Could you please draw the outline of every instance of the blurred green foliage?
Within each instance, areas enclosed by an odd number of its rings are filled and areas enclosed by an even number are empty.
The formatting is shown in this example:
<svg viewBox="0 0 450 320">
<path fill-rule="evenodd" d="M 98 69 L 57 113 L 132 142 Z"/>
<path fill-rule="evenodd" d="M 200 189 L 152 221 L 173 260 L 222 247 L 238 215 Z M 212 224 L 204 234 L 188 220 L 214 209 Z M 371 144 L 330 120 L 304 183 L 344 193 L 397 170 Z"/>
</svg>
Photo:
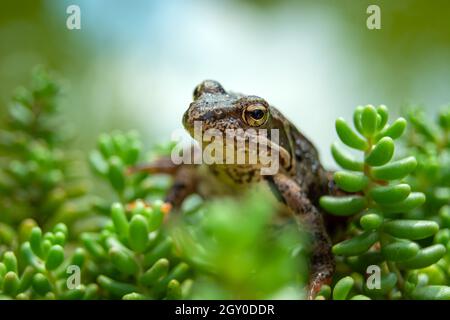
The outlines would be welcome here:
<svg viewBox="0 0 450 320">
<path fill-rule="evenodd" d="M 246 298 L 299 297 L 305 274 L 301 243 L 290 227 L 278 231 L 270 229 L 270 204 L 251 195 L 247 203 L 239 205 L 229 200 L 205 204 L 194 199 L 193 206 L 185 205 L 181 222 L 173 227 L 153 222 L 161 205 L 160 201 L 171 182 L 165 177 L 142 174 L 126 175 L 126 167 L 151 158 L 143 155 L 139 138 L 135 132 L 102 134 L 89 162 L 95 173 L 109 190 L 87 189 L 88 185 L 99 186 L 98 180 L 91 179 L 84 172 L 83 157 L 70 148 L 71 137 L 66 130 L 68 112 L 60 110 L 57 98 L 61 88 L 40 69 L 36 71 L 30 89 L 20 89 L 10 105 L 1 103 L 0 160 L 0 291 L 2 296 L 20 299 L 167 298 L 191 297 Z M 401 162 L 381 173 L 389 185 L 378 187 L 378 191 L 369 190 L 367 186 L 377 182 L 363 170 L 377 168 L 395 150 L 389 139 L 376 141 L 380 151 L 360 161 L 346 157 L 335 147 L 333 151 L 338 163 L 346 169 L 363 173 L 338 172 L 336 179 L 341 188 L 354 192 L 367 183 L 361 195 L 334 204 L 335 213 L 346 214 L 348 206 L 357 211 L 362 206 L 377 210 L 355 215 L 345 235 L 352 240 L 361 235 L 368 235 L 363 244 L 367 246 L 376 238 L 393 231 L 397 238 L 408 237 L 422 230 L 428 237 L 398 244 L 391 249 L 397 256 L 405 248 L 411 252 L 429 247 L 448 249 L 446 255 L 436 263 L 418 269 L 400 268 L 401 283 L 394 263 L 375 245 L 367 252 L 339 259 L 337 278 L 341 279 L 331 287 L 324 287 L 320 296 L 324 298 L 347 299 L 387 297 L 396 299 L 401 296 L 417 299 L 448 298 L 448 283 L 450 275 L 449 142 L 448 110 L 441 113 L 435 124 L 429 122 L 421 111 L 406 113 L 410 125 L 404 153 L 415 156 L 417 168 L 403 180 L 392 179 L 400 171 L 408 172 L 414 161 Z M 355 57 L 355 68 L 396 93 L 407 92 L 421 67 L 430 71 L 439 59 L 417 60 L 434 53 L 436 58 L 450 59 L 449 2 L 444 0 L 426 1 L 341 1 L 337 3 L 321 0 L 292 1 L 247 0 L 235 2 L 254 6 L 270 15 L 278 8 L 288 4 L 292 13 L 312 8 L 335 13 L 345 37 L 336 35 Z M 0 13 L 0 97 L 7 97 L 16 84 L 24 81 L 31 67 L 37 64 L 50 66 L 76 83 L 92 65 L 85 58 L 92 49 L 86 33 L 69 32 L 64 28 L 65 6 L 56 7 L 60 14 L 54 15 L 53 3 L 43 0 L 4 1 Z M 368 295 L 364 288 L 365 277 L 362 266 L 378 262 L 388 260 L 383 270 L 386 283 L 395 282 L 396 288 L 387 294 Z M 365 27 L 366 9 L 369 4 L 378 4 L 382 9 L 382 30 L 369 33 Z M 65 269 L 70 263 L 81 267 L 82 285 L 76 290 L 67 290 Z M 422 205 L 399 214 L 385 211 L 397 211 L 399 205 L 390 196 L 406 196 L 411 205 L 422 203 L 423 197 L 418 192 L 425 194 L 427 201 Z M 373 126 L 368 125 L 361 139 L 352 139 L 352 135 L 345 127 L 343 137 L 355 148 L 366 147 Z M 77 112 L 84 122 L 76 124 L 79 133 L 89 127 L 88 104 L 79 103 Z M 156 252 L 157 259 L 143 264 L 142 257 Z M 129 208 L 128 203 L 144 198 L 150 207 L 138 201 L 136 208 Z M 389 232 L 379 231 L 379 226 L 391 221 Z M 138 236 L 124 232 L 132 226 Z M 412 228 L 406 221 L 419 220 Z M 262 262 L 269 254 L 271 258 L 268 264 Z M 141 236 L 148 228 L 148 239 Z M 238 261 L 247 256 L 246 264 Z M 151 153 L 165 152 L 155 148 Z M 366 111 L 366 121 L 372 111 Z M 342 253 L 342 244 L 336 251 Z M 396 126 L 402 128 L 402 120 Z"/>
<path fill-rule="evenodd" d="M 68 148 L 70 137 L 61 124 L 58 118 L 58 97 L 60 90 L 59 85 L 54 82 L 42 68 L 37 68 L 34 72 L 30 89 L 20 88 L 14 96 L 9 106 L 7 116 L 3 118 L 0 134 L 0 212 L 0 228 L 15 227 L 26 218 L 33 218 L 40 226 L 45 228 L 55 224 L 55 220 L 67 222 L 84 213 L 86 209 L 79 201 L 87 190 L 87 186 L 83 178 L 83 165 L 78 154 Z"/>
<path fill-rule="evenodd" d="M 177 224 L 164 223 L 170 208 L 160 200 L 170 185 L 170 180 L 140 172 L 128 172 L 127 168 L 144 160 L 140 141 L 137 134 L 116 132 L 99 136 L 97 148 L 91 154 L 89 160 L 92 169 L 111 190 L 106 196 L 93 193 L 69 193 L 73 178 L 65 169 L 72 160 L 64 133 L 60 128 L 61 123 L 52 121 L 58 113 L 56 97 L 59 87 L 43 69 L 36 69 L 30 89 L 22 89 L 11 107 L 10 117 L 2 133 L 2 168 L 5 178 L 2 184 L 2 206 L 0 212 L 0 297 L 6 299 L 144 299 L 217 298 L 302 298 L 302 288 L 307 274 L 301 239 L 295 227 L 289 226 L 279 229 L 270 226 L 275 211 L 263 192 L 251 193 L 244 203 L 226 199 L 207 204 L 192 199 L 184 204 Z M 170 150 L 169 146 L 156 146 L 149 157 L 165 154 Z M 45 206 L 56 188 L 62 195 L 52 207 Z M 74 198 L 82 198 L 85 210 L 78 214 L 79 203 L 71 204 Z M 41 151 L 36 158 L 30 153 L 38 143 Z M 54 161 L 50 154 L 58 152 L 60 161 Z M 90 180 L 85 174 L 80 180 Z"/>
<path fill-rule="evenodd" d="M 198 272 L 192 290 L 194 299 L 270 299 L 272 298 L 297 299 L 303 297 L 303 287 L 306 283 L 307 267 L 305 263 L 306 257 L 302 244 L 306 242 L 300 235 L 298 228 L 292 224 L 282 227 L 271 226 L 275 208 L 274 204 L 267 200 L 267 190 L 254 190 L 245 195 L 245 200 L 239 203 L 230 199 L 223 199 L 204 204 L 188 217 L 190 222 L 182 221 L 173 231 L 173 237 L 184 257 L 194 268 Z"/>
</svg>

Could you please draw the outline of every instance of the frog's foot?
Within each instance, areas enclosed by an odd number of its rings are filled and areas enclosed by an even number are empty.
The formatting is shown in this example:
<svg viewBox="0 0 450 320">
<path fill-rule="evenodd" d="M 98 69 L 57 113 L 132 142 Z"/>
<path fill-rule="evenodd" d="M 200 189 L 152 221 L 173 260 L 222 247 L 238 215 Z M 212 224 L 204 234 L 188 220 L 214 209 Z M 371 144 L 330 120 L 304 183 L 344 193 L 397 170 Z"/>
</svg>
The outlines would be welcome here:
<svg viewBox="0 0 450 320">
<path fill-rule="evenodd" d="M 174 175 L 179 167 L 180 166 L 173 163 L 170 157 L 161 157 L 150 163 L 139 164 L 134 166 L 128 167 L 126 173 L 131 174 L 142 172 L 153 174 L 167 174 Z"/>
<path fill-rule="evenodd" d="M 301 227 L 309 236 L 311 240 L 311 252 L 312 254 L 310 266 L 310 281 L 307 294 L 307 299 L 313 299 L 322 285 L 330 281 L 333 274 L 335 266 L 334 257 L 331 251 L 332 243 L 325 229 L 322 214 L 317 207 L 312 204 L 307 194 L 300 188 L 299 184 L 290 177 L 282 174 L 278 174 L 267 178 L 276 195 L 292 210 L 296 219 Z"/>
<path fill-rule="evenodd" d="M 331 283 L 332 277 L 332 273 L 326 271 L 324 272 L 320 272 L 312 274 L 307 288 L 306 296 L 307 300 L 314 300 L 323 285 L 330 285 Z"/>
</svg>

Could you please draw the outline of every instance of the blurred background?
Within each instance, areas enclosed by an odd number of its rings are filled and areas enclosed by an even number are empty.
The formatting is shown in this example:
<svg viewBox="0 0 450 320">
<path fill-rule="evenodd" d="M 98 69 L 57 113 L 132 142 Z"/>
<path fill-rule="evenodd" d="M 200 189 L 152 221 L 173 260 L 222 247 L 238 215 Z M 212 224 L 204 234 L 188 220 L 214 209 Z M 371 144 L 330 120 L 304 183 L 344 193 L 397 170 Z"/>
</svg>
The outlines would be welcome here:
<svg viewBox="0 0 450 320">
<path fill-rule="evenodd" d="M 169 140 L 172 131 L 181 127 L 181 117 L 190 102 L 194 87 L 206 78 L 219 80 L 226 89 L 261 96 L 277 107 L 289 118 L 317 145 L 326 166 L 334 167 L 328 147 L 335 138 L 334 119 L 341 115 L 349 119 L 355 106 L 361 104 L 385 104 L 398 114 L 402 106 L 409 104 L 424 105 L 431 113 L 450 101 L 450 2 L 443 0 L 424 1 L 420 0 L 374 1 L 354 0 L 327 1 L 319 0 L 244 0 L 217 1 L 195 0 L 161 1 L 89 0 L 54 1 L 48 0 L 13 1 L 5 0 L 0 2 L 0 115 L 4 112 L 14 88 L 28 82 L 30 71 L 35 65 L 43 65 L 56 72 L 66 83 L 62 115 L 76 134 L 76 147 L 87 150 L 93 149 L 98 133 L 118 129 L 137 129 L 148 146 Z M 81 30 L 68 30 L 66 26 L 66 8 L 73 3 L 81 8 Z M 369 30 L 366 26 L 367 8 L 372 3 L 381 7 L 381 30 Z"/>
</svg>

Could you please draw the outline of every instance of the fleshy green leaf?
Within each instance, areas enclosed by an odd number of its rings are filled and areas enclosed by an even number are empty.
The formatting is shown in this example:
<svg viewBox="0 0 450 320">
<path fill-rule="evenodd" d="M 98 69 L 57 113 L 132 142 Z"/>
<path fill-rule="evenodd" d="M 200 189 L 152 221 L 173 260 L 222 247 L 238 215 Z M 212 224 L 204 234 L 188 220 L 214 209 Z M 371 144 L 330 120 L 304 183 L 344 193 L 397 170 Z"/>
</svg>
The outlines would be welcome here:
<svg viewBox="0 0 450 320">
<path fill-rule="evenodd" d="M 377 143 L 365 159 L 365 162 L 371 166 L 380 166 L 384 165 L 390 161 L 394 153 L 394 143 L 392 139 L 388 137 L 384 137 Z"/>
<path fill-rule="evenodd" d="M 46 261 L 46 268 L 49 270 L 53 270 L 60 266 L 63 261 L 64 261 L 64 249 L 59 245 L 56 245 L 52 246 L 48 253 Z"/>
<path fill-rule="evenodd" d="M 436 222 L 425 220 L 391 220 L 393 221 L 388 221 L 383 224 L 383 231 L 384 231 L 396 237 L 405 239 L 416 240 L 423 239 L 429 237 L 433 235 L 439 230 L 439 226 Z"/>
<path fill-rule="evenodd" d="M 343 190 L 347 192 L 357 192 L 363 190 L 367 185 L 369 180 L 364 174 L 360 173 L 355 173 L 343 171 L 339 171 L 334 174 L 334 180 L 338 187 Z"/>
<path fill-rule="evenodd" d="M 121 240 L 129 238 L 128 237 L 128 233 L 129 225 L 123 206 L 119 203 L 115 203 L 112 205 L 111 212 L 111 218 L 113 222 L 118 235 Z"/>
<path fill-rule="evenodd" d="M 134 251 L 139 252 L 143 252 L 146 248 L 148 244 L 149 240 L 148 235 L 149 234 L 147 221 L 142 215 L 136 215 L 132 217 L 129 226 L 129 242 L 130 246 Z"/>
<path fill-rule="evenodd" d="M 359 212 L 366 207 L 366 202 L 364 197 L 360 196 L 346 196 L 340 197 L 324 196 L 320 198 L 320 203 L 321 207 L 325 209 L 326 211 L 335 215 L 343 216 L 347 216 L 352 215 Z"/>
<path fill-rule="evenodd" d="M 405 200 L 392 204 L 384 204 L 383 207 L 383 211 L 386 213 L 404 213 L 409 211 L 424 204 L 426 199 L 424 194 L 419 192 L 413 192 L 409 194 L 409 195 Z"/>
<path fill-rule="evenodd" d="M 376 110 L 372 105 L 369 105 L 365 106 L 361 114 L 361 124 L 363 133 L 365 137 L 369 138 L 373 136 L 376 132 L 377 128 L 377 115 L 378 115 Z"/>
<path fill-rule="evenodd" d="M 364 167 L 364 166 L 363 162 L 355 160 L 353 156 L 347 153 L 340 148 L 337 143 L 333 143 L 332 147 L 331 148 L 332 155 L 334 159 L 342 168 L 353 171 L 363 171 Z"/>
<path fill-rule="evenodd" d="M 411 187 L 407 184 L 400 184 L 396 185 L 384 186 L 375 187 L 370 191 L 370 195 L 377 203 L 382 204 L 390 204 L 397 203 L 406 199 L 409 195 L 411 191 Z"/>
<path fill-rule="evenodd" d="M 338 135 L 342 142 L 346 144 L 346 145 L 355 149 L 362 150 L 366 150 L 368 147 L 366 140 L 361 137 L 353 131 L 350 127 L 345 121 L 344 119 L 340 118 L 336 120 L 336 130 Z"/>
<path fill-rule="evenodd" d="M 123 164 L 120 158 L 116 156 L 112 156 L 109 160 L 109 162 L 108 177 L 111 184 L 117 191 L 121 191 L 125 188 L 124 168 Z"/>
<path fill-rule="evenodd" d="M 132 256 L 124 250 L 122 250 L 118 248 L 112 248 L 109 253 L 111 257 L 111 260 L 116 268 L 123 273 L 128 275 L 135 274 L 138 270 L 138 266 L 136 262 Z"/>
<path fill-rule="evenodd" d="M 372 212 L 364 215 L 361 217 L 360 222 L 361 227 L 365 230 L 375 230 L 379 228 L 383 222 L 383 218 L 381 215 Z"/>
<path fill-rule="evenodd" d="M 412 258 L 408 260 L 398 263 L 399 266 L 406 269 L 419 269 L 424 268 L 437 262 L 443 257 L 446 252 L 446 250 L 444 246 L 440 244 L 436 244 L 422 249 Z"/>
<path fill-rule="evenodd" d="M 418 287 L 413 290 L 411 294 L 411 297 L 416 300 L 450 300 L 450 287 L 448 286 L 436 285 L 430 285 L 432 286 L 428 286 Z"/>
<path fill-rule="evenodd" d="M 125 295 L 133 292 L 137 292 L 138 290 L 136 286 L 130 284 L 117 281 L 103 275 L 100 275 L 97 279 L 97 281 L 102 288 L 106 290 L 114 297 L 119 297 L 121 298 Z"/>
<path fill-rule="evenodd" d="M 418 253 L 420 248 L 415 242 L 404 240 L 400 241 L 396 241 L 386 245 L 382 247 L 382 253 L 385 258 L 389 261 L 402 261 L 407 260 L 414 257 Z"/>
<path fill-rule="evenodd" d="M 333 291 L 333 300 L 345 300 L 347 297 L 354 284 L 354 280 L 352 277 L 348 276 L 339 280 L 335 285 Z"/>
<path fill-rule="evenodd" d="M 389 126 L 384 129 L 378 134 L 377 133 L 376 140 L 382 139 L 380 138 L 384 137 L 389 137 L 395 140 L 396 139 L 400 137 L 404 132 L 406 128 L 407 122 L 404 118 L 398 118 L 396 121 Z"/>
<path fill-rule="evenodd" d="M 352 238 L 339 243 L 333 246 L 332 252 L 337 255 L 348 256 L 352 256 L 359 255 L 367 251 L 374 244 L 378 241 L 379 236 L 377 232 L 366 231 Z"/>
<path fill-rule="evenodd" d="M 383 166 L 379 167 L 372 168 L 371 173 L 375 179 L 386 180 L 395 180 L 403 178 L 414 170 L 417 166 L 417 162 L 415 158 L 411 156 L 400 160 L 394 161 L 390 163 Z"/>
<path fill-rule="evenodd" d="M 163 258 L 159 260 L 141 276 L 140 280 L 142 284 L 148 286 L 156 284 L 156 282 L 167 274 L 169 267 L 169 260 Z"/>
<path fill-rule="evenodd" d="M 385 105 L 381 105 L 376 108 L 377 110 L 377 112 L 380 117 L 380 121 L 377 126 L 378 131 L 379 130 L 382 130 L 385 126 L 387 122 L 389 117 L 389 113 L 388 109 Z"/>
</svg>

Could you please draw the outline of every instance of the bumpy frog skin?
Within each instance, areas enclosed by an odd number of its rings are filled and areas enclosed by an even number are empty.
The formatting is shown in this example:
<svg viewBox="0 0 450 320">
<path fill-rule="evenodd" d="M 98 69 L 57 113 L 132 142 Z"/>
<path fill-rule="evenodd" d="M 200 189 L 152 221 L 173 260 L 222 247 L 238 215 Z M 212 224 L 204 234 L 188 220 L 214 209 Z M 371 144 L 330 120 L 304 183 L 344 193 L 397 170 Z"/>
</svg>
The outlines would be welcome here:
<svg viewBox="0 0 450 320">
<path fill-rule="evenodd" d="M 174 175 L 174 183 L 165 200 L 177 208 L 187 196 L 195 192 L 207 198 L 213 194 L 242 194 L 241 189 L 255 183 L 267 184 L 278 199 L 294 216 L 301 227 L 309 233 L 311 242 L 310 280 L 307 291 L 307 299 L 313 299 L 322 285 L 330 283 L 335 267 L 334 259 L 331 250 L 331 242 L 325 229 L 322 214 L 317 202 L 322 194 L 340 193 L 335 188 L 329 172 L 325 171 L 320 163 L 316 149 L 308 139 L 304 136 L 275 108 L 259 97 L 226 92 L 218 82 L 207 79 L 195 88 L 193 101 L 183 116 L 183 124 L 192 136 L 194 121 L 202 121 L 204 131 L 213 128 L 223 132 L 227 129 L 247 129 L 256 127 L 260 129 L 279 129 L 279 148 L 289 154 L 289 161 L 284 161 L 275 175 L 259 175 L 259 169 L 251 165 L 230 165 L 226 164 L 209 166 L 188 164 L 174 165 L 169 158 L 158 159 L 155 163 L 140 166 L 137 170 L 144 170 L 149 172 L 168 173 Z"/>
</svg>

